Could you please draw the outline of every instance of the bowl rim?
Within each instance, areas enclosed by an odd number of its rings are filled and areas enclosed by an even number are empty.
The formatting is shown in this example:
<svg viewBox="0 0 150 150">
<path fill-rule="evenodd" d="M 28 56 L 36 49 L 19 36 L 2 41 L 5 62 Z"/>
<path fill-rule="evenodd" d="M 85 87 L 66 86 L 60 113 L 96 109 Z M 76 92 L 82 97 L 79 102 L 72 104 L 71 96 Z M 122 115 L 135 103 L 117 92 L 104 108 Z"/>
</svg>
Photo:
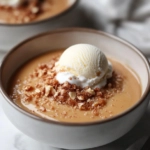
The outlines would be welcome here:
<svg viewBox="0 0 150 150">
<path fill-rule="evenodd" d="M 0 23 L 0 28 L 1 26 L 10 27 L 20 27 L 34 25 L 44 23 L 48 21 L 50 21 L 58 18 L 62 16 L 63 16 L 69 12 L 74 8 L 75 8 L 75 6 L 80 2 L 78 0 L 74 0 L 74 2 L 68 7 L 64 10 L 58 13 L 57 14 L 47 18 L 41 20 L 28 22 L 29 23 L 22 23 L 18 24 L 12 23 Z"/>
<path fill-rule="evenodd" d="M 5 56 L 1 62 L 0 67 L 0 91 L 3 96 L 8 103 L 18 111 L 29 117 L 33 119 L 47 123 L 58 124 L 56 125 L 73 126 L 85 126 L 101 124 L 107 123 L 122 117 L 129 113 L 135 109 L 142 103 L 147 99 L 145 98 L 149 95 L 150 85 L 150 69 L 149 71 L 150 65 L 147 58 L 144 56 L 140 50 L 128 42 L 120 38 L 105 32 L 98 30 L 91 29 L 85 28 L 64 28 L 62 29 L 58 29 L 39 34 L 35 36 L 29 38 L 20 43 L 10 50 Z M 82 32 L 99 34 L 103 35 L 122 43 L 129 47 L 130 47 L 131 50 L 135 52 L 140 56 L 144 63 L 148 74 L 148 80 L 146 88 L 142 96 L 137 103 L 128 109 L 112 117 L 102 120 L 93 121 L 85 122 L 67 122 L 51 120 L 40 117 L 37 116 L 26 111 L 21 108 L 10 99 L 12 98 L 9 97 L 2 84 L 2 72 L 5 62 L 9 56 L 10 55 L 20 47 L 32 40 L 34 40 L 43 36 L 52 34 L 61 33 L 65 33 L 67 32 Z"/>
</svg>

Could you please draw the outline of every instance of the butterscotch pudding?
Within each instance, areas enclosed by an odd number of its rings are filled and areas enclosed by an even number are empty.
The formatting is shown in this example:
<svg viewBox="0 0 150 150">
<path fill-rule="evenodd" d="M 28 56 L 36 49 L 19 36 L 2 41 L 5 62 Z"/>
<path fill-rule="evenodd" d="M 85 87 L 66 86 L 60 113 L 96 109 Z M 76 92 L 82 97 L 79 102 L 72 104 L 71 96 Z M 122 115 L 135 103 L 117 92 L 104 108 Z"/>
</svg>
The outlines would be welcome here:
<svg viewBox="0 0 150 150">
<path fill-rule="evenodd" d="M 37 21 L 43 20 L 49 18 L 58 14 L 61 12 L 65 11 L 69 6 L 70 5 L 68 0 L 0 0 L 0 23 L 19 24 L 23 23 L 27 23 Z"/>
<path fill-rule="evenodd" d="M 10 96 L 16 104 L 20 106 L 23 109 L 41 117 L 58 121 L 69 122 L 87 122 L 101 120 L 114 116 L 128 109 L 136 103 L 140 99 L 141 95 L 141 91 L 140 82 L 137 76 L 129 67 L 114 59 L 110 57 L 106 57 L 102 51 L 98 48 L 92 45 L 86 44 L 78 44 L 68 48 L 67 50 L 54 51 L 43 55 L 33 59 L 19 69 L 16 73 L 12 79 L 12 85 L 10 89 Z"/>
</svg>

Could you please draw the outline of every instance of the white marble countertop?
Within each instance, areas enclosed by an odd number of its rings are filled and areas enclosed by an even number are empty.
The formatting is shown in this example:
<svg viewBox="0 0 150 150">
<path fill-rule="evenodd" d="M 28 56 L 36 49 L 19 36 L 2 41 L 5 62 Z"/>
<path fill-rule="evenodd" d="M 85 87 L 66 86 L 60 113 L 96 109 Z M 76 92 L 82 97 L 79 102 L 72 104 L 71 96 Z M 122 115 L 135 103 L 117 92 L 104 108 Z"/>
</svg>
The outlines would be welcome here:
<svg viewBox="0 0 150 150">
<path fill-rule="evenodd" d="M 28 137 L 22 133 L 11 124 L 11 123 L 6 117 L 2 109 L 2 104 L 1 102 L 3 98 L 0 94 L 0 150 L 54 150 L 54 149 L 49 147 L 49 146 L 38 142 Z M 119 139 L 114 142 L 99 148 L 91 149 L 92 150 L 124 150 L 132 143 L 141 137 L 144 136 L 150 135 L 150 105 L 145 114 L 138 124 L 129 132 L 126 135 Z M 90 27 L 98 29 L 101 29 L 99 21 L 94 19 L 93 17 L 92 22 L 91 24 L 90 20 L 89 20 L 92 14 L 93 16 L 95 12 L 98 8 L 97 3 L 93 3 L 90 1 L 87 7 L 88 8 L 90 9 L 96 7 L 94 8 L 91 15 L 85 15 L 87 14 L 83 13 L 80 16 L 80 24 L 74 24 L 77 26 L 81 26 Z M 0 61 L 2 58 L 6 54 L 0 51 Z M 88 1 L 84 0 L 82 1 L 82 5 L 83 5 Z M 83 11 L 82 7 L 79 7 L 78 10 Z M 95 0 L 95 2 L 98 2 L 98 0 Z M 74 14 L 76 13 L 74 12 L 73 12 Z M 138 149 L 139 148 L 135 149 L 138 150 Z M 96 20 L 96 24 L 95 22 Z"/>
</svg>

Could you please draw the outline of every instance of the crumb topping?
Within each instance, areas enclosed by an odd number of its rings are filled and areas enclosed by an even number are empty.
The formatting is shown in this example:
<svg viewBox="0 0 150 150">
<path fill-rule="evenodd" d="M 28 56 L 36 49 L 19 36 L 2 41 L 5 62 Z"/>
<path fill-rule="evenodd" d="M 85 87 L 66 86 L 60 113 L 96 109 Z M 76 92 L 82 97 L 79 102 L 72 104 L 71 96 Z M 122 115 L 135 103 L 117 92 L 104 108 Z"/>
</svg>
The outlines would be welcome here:
<svg viewBox="0 0 150 150">
<path fill-rule="evenodd" d="M 26 78 L 23 83 L 19 80 L 15 87 L 14 86 L 12 97 L 14 101 L 19 98 L 23 103 L 27 103 L 33 102 L 35 106 L 39 108 L 39 111 L 44 112 L 48 111 L 47 110 L 44 106 L 46 104 L 52 109 L 56 110 L 55 109 L 52 105 L 51 107 L 51 102 L 54 101 L 61 105 L 67 105 L 73 108 L 74 109 L 78 109 L 82 111 L 87 111 L 91 110 L 94 116 L 98 116 L 99 114 L 99 110 L 105 106 L 110 98 L 116 93 L 118 93 L 122 91 L 123 87 L 123 82 L 124 80 L 122 76 L 113 71 L 112 78 L 108 79 L 107 84 L 105 87 L 101 88 L 102 89 L 98 88 L 93 89 L 89 87 L 81 88 L 75 85 L 66 82 L 63 84 L 59 84 L 59 83 L 56 79 L 57 72 L 55 70 L 55 62 L 59 60 L 57 59 L 60 57 L 56 57 L 47 62 L 48 63 L 39 64 L 35 70 L 28 76 Z M 65 116 L 68 114 L 64 110 L 63 115 Z M 86 116 L 87 114 L 88 113 L 83 114 Z"/>
<path fill-rule="evenodd" d="M 8 22 L 13 23 L 27 23 L 32 21 L 35 20 L 38 15 L 43 12 L 48 10 L 48 12 L 51 8 L 52 4 L 50 0 L 32 0 L 24 2 L 21 6 L 17 7 L 4 6 L 0 6 L 0 10 L 4 10 L 8 11 L 12 15 L 11 19 L 9 18 L 8 17 Z"/>
</svg>

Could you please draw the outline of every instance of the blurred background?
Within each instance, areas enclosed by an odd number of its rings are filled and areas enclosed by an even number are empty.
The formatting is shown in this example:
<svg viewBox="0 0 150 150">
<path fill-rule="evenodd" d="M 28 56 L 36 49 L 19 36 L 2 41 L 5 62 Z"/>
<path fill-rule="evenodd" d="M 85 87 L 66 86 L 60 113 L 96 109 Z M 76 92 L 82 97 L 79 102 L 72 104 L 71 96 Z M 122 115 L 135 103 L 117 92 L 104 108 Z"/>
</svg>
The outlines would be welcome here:
<svg viewBox="0 0 150 150">
<path fill-rule="evenodd" d="M 150 57 L 150 0 L 77 0 L 78 2 L 76 6 L 70 11 L 66 13 L 60 17 L 58 17 L 52 21 L 49 22 L 49 30 L 66 27 L 82 27 L 91 28 L 104 31 L 113 34 L 122 38 L 128 41 L 133 44 L 141 50 L 148 57 Z M 4 34 L 0 29 L 0 43 L 2 42 L 7 44 L 10 41 L 2 41 L 4 40 L 3 36 Z M 7 52 L 2 50 L 1 46 L 0 45 L 0 57 L 4 57 L 3 56 Z M 23 34 L 25 34 L 29 31 L 25 31 L 25 33 Z M 2 26 L 0 23 L 0 27 Z"/>
<path fill-rule="evenodd" d="M 128 41 L 133 44 L 137 47 L 144 52 L 145 55 L 150 56 L 150 0 L 94 0 L 90 1 L 84 0 L 80 0 L 79 4 L 74 11 L 73 16 L 74 19 L 78 19 L 80 27 L 81 25 L 83 26 L 96 29 L 105 31 L 120 37 Z"/>
</svg>

